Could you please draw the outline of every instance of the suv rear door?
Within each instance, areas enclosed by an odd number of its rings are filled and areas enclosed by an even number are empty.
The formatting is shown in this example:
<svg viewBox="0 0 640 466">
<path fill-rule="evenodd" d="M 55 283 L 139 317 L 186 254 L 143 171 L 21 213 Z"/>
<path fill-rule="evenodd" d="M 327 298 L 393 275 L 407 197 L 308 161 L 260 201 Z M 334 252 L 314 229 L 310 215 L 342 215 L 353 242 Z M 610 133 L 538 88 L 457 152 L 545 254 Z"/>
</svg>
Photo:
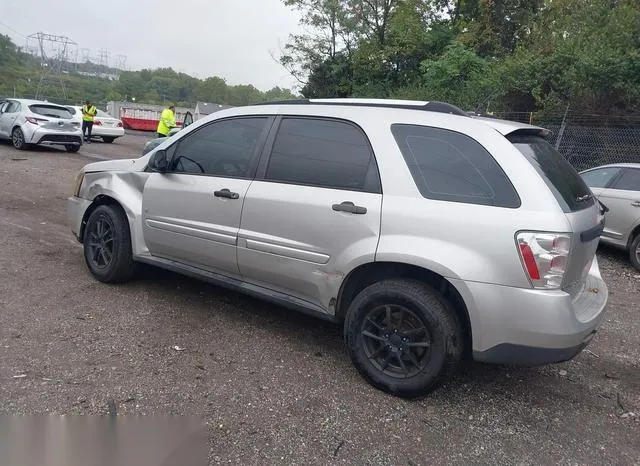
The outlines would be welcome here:
<svg viewBox="0 0 640 466">
<path fill-rule="evenodd" d="M 267 144 L 269 154 L 263 157 L 256 179 L 247 192 L 239 234 L 238 251 L 239 269 L 245 280 L 329 309 L 336 290 L 347 272 L 364 261 L 374 261 L 380 230 L 382 195 L 377 165 L 367 137 L 359 127 L 344 120 L 284 116 L 278 123 L 278 129 L 272 133 Z"/>
<path fill-rule="evenodd" d="M 238 276 L 236 253 L 237 236 L 245 194 L 256 172 L 259 154 L 272 118 L 262 116 L 235 118 L 215 121 L 193 131 L 179 139 L 166 150 L 171 159 L 169 173 L 153 173 L 145 183 L 142 209 L 144 238 L 151 255 L 206 269 L 230 276 Z"/>
</svg>

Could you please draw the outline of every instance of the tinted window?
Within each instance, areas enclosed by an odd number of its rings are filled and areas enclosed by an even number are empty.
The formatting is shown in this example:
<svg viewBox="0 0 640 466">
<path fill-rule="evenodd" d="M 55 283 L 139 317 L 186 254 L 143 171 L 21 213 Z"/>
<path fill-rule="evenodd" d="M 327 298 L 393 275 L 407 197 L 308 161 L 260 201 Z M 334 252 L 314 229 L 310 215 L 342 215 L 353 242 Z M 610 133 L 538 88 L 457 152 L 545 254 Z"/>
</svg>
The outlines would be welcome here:
<svg viewBox="0 0 640 466">
<path fill-rule="evenodd" d="M 594 188 L 603 188 L 612 180 L 615 175 L 619 173 L 620 168 L 614 167 L 610 167 L 608 168 L 596 169 L 588 171 L 581 174 L 582 178 L 589 187 Z"/>
<path fill-rule="evenodd" d="M 392 131 L 409 169 L 418 188 L 423 196 L 430 199 L 514 208 L 519 207 L 520 201 L 514 188 L 506 175 L 491 155 L 475 140 L 463 134 L 447 130 L 414 125 L 392 125 Z"/>
<path fill-rule="evenodd" d="M 265 177 L 268 180 L 333 188 L 374 192 L 380 192 L 379 178 L 375 161 L 368 142 L 360 129 L 346 122 L 320 119 L 284 118 L 281 122 L 274 144 Z"/>
<path fill-rule="evenodd" d="M 6 113 L 15 113 L 19 112 L 20 108 L 20 103 L 18 102 L 13 101 L 9 101 L 4 111 Z"/>
<path fill-rule="evenodd" d="M 258 141 L 268 118 L 256 117 L 219 121 L 203 127 L 190 134 L 178 141 L 173 157 L 173 172 L 189 173 L 231 177 L 247 178 L 253 176 L 254 164 L 257 155 L 256 150 Z"/>
<path fill-rule="evenodd" d="M 632 169 L 626 168 L 620 178 L 615 184 L 614 189 L 623 190 L 636 191 L 640 191 L 640 169 Z"/>
<path fill-rule="evenodd" d="M 573 212 L 592 206 L 595 202 L 587 185 L 569 162 L 544 139 L 538 136 L 520 135 L 509 135 L 509 139 L 534 167 L 553 193 L 564 212 Z"/>
<path fill-rule="evenodd" d="M 71 113 L 67 108 L 49 105 L 32 105 L 28 107 L 33 113 L 48 117 L 68 119 L 72 117 Z"/>
</svg>

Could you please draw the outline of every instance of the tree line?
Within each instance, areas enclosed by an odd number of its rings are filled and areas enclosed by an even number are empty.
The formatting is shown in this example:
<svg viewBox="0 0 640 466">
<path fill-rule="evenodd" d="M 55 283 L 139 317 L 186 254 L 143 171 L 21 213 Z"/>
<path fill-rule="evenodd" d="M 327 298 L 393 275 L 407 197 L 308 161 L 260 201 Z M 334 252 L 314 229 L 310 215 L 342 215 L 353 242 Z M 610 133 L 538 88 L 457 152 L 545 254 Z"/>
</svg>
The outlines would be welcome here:
<svg viewBox="0 0 640 466">
<path fill-rule="evenodd" d="M 636 0 L 282 0 L 285 4 L 300 12 L 303 33 L 290 36 L 279 60 L 300 82 L 302 94 L 306 97 L 382 97 L 448 101 L 470 111 L 489 112 L 526 112 L 559 113 L 571 105 L 573 112 L 608 115 L 616 115 L 640 111 L 640 2 Z"/>
<path fill-rule="evenodd" d="M 184 73 L 177 72 L 171 68 L 145 69 L 138 71 L 120 71 L 106 68 L 99 70 L 107 74 L 119 73 L 119 78 L 115 80 L 80 74 L 71 64 L 65 63 L 63 67 L 66 71 L 62 74 L 49 73 L 44 81 L 40 82 L 45 70 L 38 58 L 21 52 L 8 36 L 0 34 L 0 96 L 34 97 L 40 85 L 39 97 L 63 103 L 78 103 L 88 99 L 100 104 L 113 100 L 134 100 L 138 102 L 153 104 L 164 104 L 173 103 L 180 106 L 192 106 L 198 101 L 212 102 L 227 105 L 237 106 L 268 100 L 282 100 L 294 98 L 294 94 L 288 89 L 276 87 L 264 92 L 251 85 L 229 85 L 223 78 L 217 77 L 199 79 Z"/>
</svg>

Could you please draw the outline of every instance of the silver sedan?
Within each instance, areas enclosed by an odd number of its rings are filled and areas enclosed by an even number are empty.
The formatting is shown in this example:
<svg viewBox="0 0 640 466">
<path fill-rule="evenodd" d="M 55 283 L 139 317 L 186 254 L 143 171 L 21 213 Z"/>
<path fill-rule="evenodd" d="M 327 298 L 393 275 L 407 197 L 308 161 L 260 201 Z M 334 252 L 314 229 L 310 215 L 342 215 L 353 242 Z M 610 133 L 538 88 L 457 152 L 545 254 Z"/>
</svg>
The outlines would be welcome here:
<svg viewBox="0 0 640 466">
<path fill-rule="evenodd" d="M 581 172 L 581 176 L 594 194 L 609 210 L 606 214 L 606 225 L 600 241 L 627 250 L 630 256 L 630 260 L 636 269 L 640 270 L 640 163 L 629 163 L 627 164 L 613 164 L 602 166 Z"/>
</svg>

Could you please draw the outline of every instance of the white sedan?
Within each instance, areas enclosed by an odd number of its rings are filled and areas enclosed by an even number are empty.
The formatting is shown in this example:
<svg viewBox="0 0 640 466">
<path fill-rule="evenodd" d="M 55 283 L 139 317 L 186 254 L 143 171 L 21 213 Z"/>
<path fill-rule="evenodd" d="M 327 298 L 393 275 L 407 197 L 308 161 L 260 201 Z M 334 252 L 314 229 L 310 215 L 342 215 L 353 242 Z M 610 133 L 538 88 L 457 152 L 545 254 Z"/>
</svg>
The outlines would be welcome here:
<svg viewBox="0 0 640 466">
<path fill-rule="evenodd" d="M 125 135 L 125 131 L 122 123 L 119 119 L 115 118 L 103 111 L 98 109 L 96 117 L 94 119 L 94 124 L 92 130 L 92 138 L 99 137 L 106 143 L 112 143 L 117 138 Z M 69 108 L 74 112 L 74 119 L 81 124 L 82 122 L 82 106 L 73 106 Z"/>
</svg>

